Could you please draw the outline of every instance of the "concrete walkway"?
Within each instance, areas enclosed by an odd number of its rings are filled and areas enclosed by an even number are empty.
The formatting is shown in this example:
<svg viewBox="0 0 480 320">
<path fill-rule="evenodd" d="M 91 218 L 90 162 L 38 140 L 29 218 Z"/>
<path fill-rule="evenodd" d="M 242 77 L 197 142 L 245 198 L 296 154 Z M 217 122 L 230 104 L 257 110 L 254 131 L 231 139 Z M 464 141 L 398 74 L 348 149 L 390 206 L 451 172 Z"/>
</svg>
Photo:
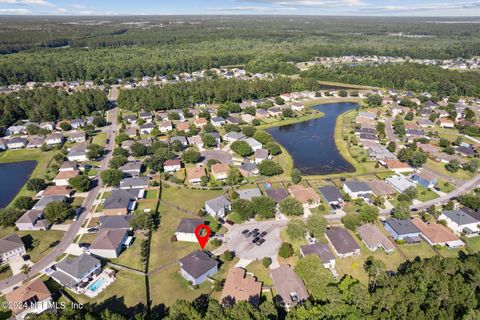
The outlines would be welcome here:
<svg viewBox="0 0 480 320">
<path fill-rule="evenodd" d="M 245 268 L 254 260 L 246 259 L 240 259 L 235 266 L 236 267 Z"/>
</svg>

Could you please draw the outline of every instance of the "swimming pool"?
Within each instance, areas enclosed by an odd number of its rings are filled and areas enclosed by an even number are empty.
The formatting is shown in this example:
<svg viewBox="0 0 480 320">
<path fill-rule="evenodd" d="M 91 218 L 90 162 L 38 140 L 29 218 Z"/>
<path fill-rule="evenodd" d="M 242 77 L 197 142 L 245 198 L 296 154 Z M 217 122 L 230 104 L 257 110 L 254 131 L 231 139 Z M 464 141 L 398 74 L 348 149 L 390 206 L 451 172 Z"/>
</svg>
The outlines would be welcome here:
<svg viewBox="0 0 480 320">
<path fill-rule="evenodd" d="M 97 291 L 100 287 L 102 287 L 106 280 L 104 277 L 102 277 L 98 279 L 91 284 L 89 285 L 87 289 L 93 292 Z"/>
</svg>

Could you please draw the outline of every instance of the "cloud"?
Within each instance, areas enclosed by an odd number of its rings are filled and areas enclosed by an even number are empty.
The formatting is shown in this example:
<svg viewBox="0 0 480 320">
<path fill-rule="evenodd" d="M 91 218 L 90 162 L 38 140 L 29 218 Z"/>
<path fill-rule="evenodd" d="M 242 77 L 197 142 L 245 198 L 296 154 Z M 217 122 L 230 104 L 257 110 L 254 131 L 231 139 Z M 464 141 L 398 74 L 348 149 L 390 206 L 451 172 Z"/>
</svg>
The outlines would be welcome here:
<svg viewBox="0 0 480 320">
<path fill-rule="evenodd" d="M 27 9 L 0 9 L 0 14 L 9 15 L 22 15 L 31 14 L 31 11 Z"/>
<path fill-rule="evenodd" d="M 56 5 L 44 0 L 0 0 L 0 4 L 12 4 L 17 5 L 36 6 L 50 6 L 52 7 Z"/>
<path fill-rule="evenodd" d="M 290 1 L 280 0 L 235 0 L 238 2 L 261 3 L 282 7 L 320 7 L 318 8 L 325 7 L 342 7 L 346 5 L 349 6 L 360 6 L 365 4 L 362 0 L 294 0 Z"/>
<path fill-rule="evenodd" d="M 398 13 L 413 12 L 417 13 L 426 12 L 442 12 L 449 11 L 447 12 L 456 11 L 470 9 L 476 9 L 480 8 L 480 1 L 470 1 L 466 2 L 462 1 L 460 2 L 452 2 L 430 3 L 420 3 L 408 5 L 396 5 L 374 6 L 365 7 L 360 9 L 362 12 L 367 13 L 377 14 L 386 13 Z"/>
<path fill-rule="evenodd" d="M 84 9 L 88 8 L 84 5 L 77 4 L 73 4 L 69 6 L 72 8 L 79 9 Z"/>
</svg>

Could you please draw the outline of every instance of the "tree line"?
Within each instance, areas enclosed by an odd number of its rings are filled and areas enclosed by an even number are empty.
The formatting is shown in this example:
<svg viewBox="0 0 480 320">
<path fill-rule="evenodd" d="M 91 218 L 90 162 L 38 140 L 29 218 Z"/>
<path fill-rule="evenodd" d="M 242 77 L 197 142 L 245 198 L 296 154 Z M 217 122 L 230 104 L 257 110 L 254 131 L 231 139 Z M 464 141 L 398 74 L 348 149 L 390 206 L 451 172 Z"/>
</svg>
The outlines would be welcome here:
<svg viewBox="0 0 480 320">
<path fill-rule="evenodd" d="M 312 79 L 302 79 L 296 80 L 284 77 L 280 77 L 273 80 L 258 80 L 246 81 L 231 79 L 221 79 L 205 81 L 183 82 L 176 84 L 170 84 L 162 86 L 154 86 L 146 88 L 138 88 L 130 90 L 122 90 L 119 95 L 117 102 L 120 107 L 127 110 L 136 111 L 143 109 L 150 111 L 155 110 L 164 110 L 187 107 L 199 103 L 211 103 L 238 102 L 249 99 L 260 99 L 271 96 L 276 96 L 282 93 L 295 91 L 310 90 L 316 90 L 320 89 L 319 83 Z"/>
<path fill-rule="evenodd" d="M 447 70 L 434 66 L 423 65 L 412 63 L 407 63 L 403 64 L 389 64 L 374 66 L 352 66 L 344 65 L 333 67 L 318 66 L 302 73 L 301 77 L 312 79 L 382 87 L 409 90 L 415 92 L 428 92 L 436 94 L 441 97 L 446 96 L 472 96 L 476 97 L 480 96 L 480 74 L 476 72 Z"/>
<path fill-rule="evenodd" d="M 245 301 L 229 306 L 223 306 L 216 300 L 203 295 L 192 301 L 178 300 L 168 308 L 162 305 L 153 307 L 148 314 L 142 307 L 135 309 L 129 319 L 175 319 L 288 319 L 463 319 L 478 319 L 480 312 L 478 308 L 480 296 L 480 254 L 468 255 L 460 251 L 459 258 L 447 258 L 435 257 L 423 260 L 419 258 L 403 263 L 396 272 L 387 272 L 384 263 L 372 257 L 367 258 L 362 268 L 368 273 L 368 286 L 347 275 L 335 281 L 329 271 L 323 268 L 321 260 L 316 256 L 308 256 L 297 263 L 295 270 L 303 280 L 310 294 L 310 299 L 303 304 L 289 311 L 269 301 L 263 300 L 257 309 Z M 83 310 L 62 310 L 57 314 L 49 312 L 30 318 L 41 320 L 60 319 L 119 320 L 128 319 L 124 314 L 115 313 L 110 309 L 100 309 L 95 305 L 86 305 Z"/>
<path fill-rule="evenodd" d="M 90 89 L 73 93 L 68 93 L 63 90 L 51 88 L 39 88 L 32 90 L 24 90 L 9 94 L 0 94 L 0 126 L 10 126 L 18 121 L 27 119 L 34 122 L 49 121 L 56 121 L 62 119 L 69 119 L 78 118 L 89 115 L 95 111 L 104 111 L 107 107 L 107 98 L 105 93 L 99 90 Z"/>
</svg>

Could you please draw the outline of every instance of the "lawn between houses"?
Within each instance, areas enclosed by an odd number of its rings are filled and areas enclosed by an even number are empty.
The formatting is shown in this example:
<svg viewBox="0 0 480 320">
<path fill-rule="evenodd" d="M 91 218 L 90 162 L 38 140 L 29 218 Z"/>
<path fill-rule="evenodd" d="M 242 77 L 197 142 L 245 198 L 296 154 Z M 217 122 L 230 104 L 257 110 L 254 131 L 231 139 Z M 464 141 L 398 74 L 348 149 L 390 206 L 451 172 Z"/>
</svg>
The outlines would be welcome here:
<svg viewBox="0 0 480 320">
<path fill-rule="evenodd" d="M 31 172 L 30 178 L 42 178 L 48 180 L 53 179 L 55 172 L 50 172 L 49 168 L 53 157 L 59 150 L 53 150 L 44 152 L 39 149 L 24 149 L 22 150 L 9 150 L 0 152 L 0 163 L 6 163 L 28 161 L 32 161 L 32 160 L 37 162 L 35 169 Z M 12 206 L 13 202 L 20 196 L 34 196 L 36 192 L 29 191 L 27 190 L 25 184 L 17 194 L 12 200 L 8 206 Z"/>
</svg>

